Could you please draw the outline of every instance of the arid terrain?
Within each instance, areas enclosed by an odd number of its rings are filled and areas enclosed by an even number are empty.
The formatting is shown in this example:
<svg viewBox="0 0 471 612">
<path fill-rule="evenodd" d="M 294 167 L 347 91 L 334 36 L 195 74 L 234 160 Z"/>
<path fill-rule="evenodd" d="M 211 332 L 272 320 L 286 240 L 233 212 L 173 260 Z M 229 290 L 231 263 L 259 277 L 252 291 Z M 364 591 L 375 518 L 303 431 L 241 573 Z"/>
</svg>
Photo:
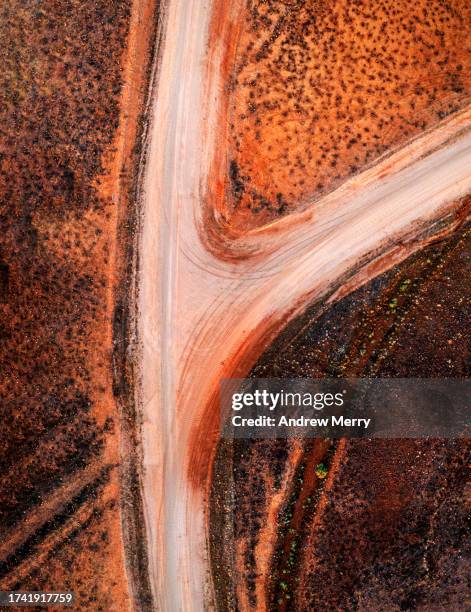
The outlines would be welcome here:
<svg viewBox="0 0 471 612">
<path fill-rule="evenodd" d="M 221 608 L 378 610 L 463 610 L 469 605 L 469 529 L 470 491 L 469 440 L 322 440 L 300 442 L 257 440 L 222 441 L 218 448 L 211 494 L 212 556 Z M 471 301 L 469 292 L 463 290 L 462 277 L 471 274 L 470 230 L 468 224 L 447 239 L 433 244 L 324 310 L 315 305 L 291 323 L 251 370 L 251 377 L 342 377 L 365 376 L 469 377 L 471 360 L 469 338 L 462 331 L 470 317 Z M 314 471 L 322 463 L 327 473 Z"/>
<path fill-rule="evenodd" d="M 134 433 L 134 406 L 127 402 L 126 386 L 133 378 L 125 364 L 127 303 L 132 294 L 126 269 L 132 266 L 136 213 L 135 189 L 140 151 L 134 148 L 142 134 L 142 112 L 147 93 L 155 36 L 156 6 L 151 2 L 106 1 L 4 2 L 0 10 L 0 35 L 3 52 L 0 76 L 0 339 L 1 404 L 0 465 L 0 589 L 74 591 L 76 610 L 103 610 L 146 609 L 149 605 L 149 586 L 145 579 L 129 581 L 127 577 L 146 567 L 144 536 L 135 525 L 141 525 Z"/>
<path fill-rule="evenodd" d="M 220 206 L 231 223 L 241 229 L 261 224 L 309 205 L 353 175 L 468 104 L 471 84 L 471 55 L 464 31 L 470 26 L 471 10 L 466 2 L 416 2 L 412 10 L 408 1 L 353 2 L 264 0 L 232 3 L 230 18 L 225 8 L 219 7 L 213 22 L 214 36 L 219 37 L 228 21 L 222 79 L 229 94 L 223 103 L 227 121 L 222 126 L 228 142 L 224 152 L 230 169 L 226 182 L 230 194 Z"/>
<path fill-rule="evenodd" d="M 382 523 L 389 529 L 386 539 L 399 532 L 415 502 L 425 520 L 434 521 L 435 490 L 446 496 L 447 483 L 429 484 L 447 460 L 464 487 L 466 444 L 458 442 L 455 449 L 430 441 L 430 454 L 419 471 L 425 480 L 413 484 L 409 472 L 428 447 L 425 443 L 354 444 L 341 441 L 328 447 L 299 442 L 292 447 L 234 444 L 234 448 L 219 444 L 218 387 L 222 377 L 246 377 L 272 349 L 278 357 L 269 375 L 382 376 L 382 367 L 399 368 L 387 345 L 408 330 L 402 328 L 402 292 L 394 285 L 384 290 L 398 292 L 372 322 L 368 333 L 377 338 L 387 365 L 368 366 L 369 346 L 349 347 L 346 338 L 330 338 L 345 355 L 345 364 L 307 341 L 291 360 L 280 359 L 291 343 L 272 345 L 309 311 L 314 321 L 356 291 L 368 292 L 374 280 L 412 257 L 426 257 L 424 249 L 453 240 L 469 216 L 470 172 L 469 48 L 462 30 L 469 26 L 466 6 L 380 6 L 366 15 L 361 3 L 347 6 L 335 24 L 332 4 L 282 2 L 214 4 L 170 3 L 158 73 L 150 139 L 145 180 L 139 313 L 143 375 L 144 503 L 148 528 L 151 575 L 158 609 L 270 609 L 290 606 L 294 609 L 406 609 L 428 604 L 423 574 L 413 565 L 403 594 L 397 591 L 398 575 L 387 582 L 380 565 L 381 543 L 373 547 Z M 361 101 L 351 105 L 352 88 L 367 81 L 357 78 L 333 112 L 331 91 L 340 89 L 351 37 L 334 36 L 342 19 L 352 18 L 348 31 L 380 31 L 383 8 L 397 19 L 384 40 L 379 62 L 388 61 L 381 84 L 378 65 L 372 67 L 378 79 Z M 320 559 L 317 538 L 328 538 L 328 521 L 350 520 L 350 461 L 360 463 L 362 455 L 378 469 L 364 469 L 357 497 L 361 501 L 396 468 L 410 483 L 397 483 L 400 494 L 371 494 L 371 532 L 358 523 L 358 541 L 344 529 L 344 546 Z M 446 342 L 460 368 L 469 356 L 466 267 L 456 277 L 460 308 L 458 315 L 466 348 Z M 435 376 L 434 361 L 441 362 L 441 348 L 417 351 L 408 376 Z M 467 596 L 462 580 L 455 593 L 437 576 L 428 595 L 460 606 Z M 311 542 L 287 580 L 278 573 L 297 537 Z M 395 552 L 384 547 L 384 564 L 413 563 L 416 553 L 399 545 Z M 413 329 L 453 314 L 432 308 L 407 322 Z M 335 565 L 330 590 L 315 582 L 317 563 Z M 300 471 L 311 470 L 318 460 L 329 468 L 322 493 L 312 473 L 305 480 Z M 359 75 L 371 56 L 370 42 L 365 42 L 364 57 L 351 65 Z M 364 303 L 347 323 L 362 334 Z M 431 551 L 431 529 L 410 535 Z M 459 91 L 449 91 L 450 71 L 461 74 Z M 362 132 L 353 143 L 339 127 L 346 125 Z M 311 37 L 332 37 L 331 55 Z M 447 43 L 434 22 L 442 20 L 452 32 Z M 419 487 L 430 487 L 430 497 L 412 500 Z M 272 113 L 272 102 L 289 115 L 289 122 Z M 331 160 L 338 149 L 339 171 L 319 160 Z M 436 88 L 432 101 L 423 87 L 430 79 Z M 321 78 L 329 79 L 330 91 L 315 90 Z M 465 503 L 463 496 L 458 519 L 464 530 Z M 445 275 L 432 290 L 447 292 Z M 369 572 L 379 584 L 374 589 L 361 572 Z M 355 547 L 355 563 L 341 556 Z M 392 103 L 389 118 L 384 117 L 383 101 Z M 285 72 L 276 61 L 292 62 Z M 331 325 L 342 327 L 340 314 Z M 302 96 L 313 98 L 309 107 Z"/>
<path fill-rule="evenodd" d="M 471 5 L 465 0 L 350 0 L 207 0 L 64 0 L 29 3 L 12 0 L 0 9 L 0 34 L 4 55 L 0 81 L 0 339 L 2 430 L 0 437 L 0 589 L 74 591 L 73 609 L 159 611 L 243 610 L 456 611 L 470 608 L 470 441 L 448 439 L 220 440 L 219 385 L 222 378 L 470 377 Z"/>
</svg>

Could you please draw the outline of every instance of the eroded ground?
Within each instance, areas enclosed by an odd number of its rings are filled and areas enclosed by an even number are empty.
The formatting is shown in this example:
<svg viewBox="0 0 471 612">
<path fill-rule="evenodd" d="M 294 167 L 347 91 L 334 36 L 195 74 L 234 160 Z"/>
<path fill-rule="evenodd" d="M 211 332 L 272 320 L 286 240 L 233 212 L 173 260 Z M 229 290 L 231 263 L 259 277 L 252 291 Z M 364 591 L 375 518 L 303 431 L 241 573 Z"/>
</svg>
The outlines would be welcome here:
<svg viewBox="0 0 471 612">
<path fill-rule="evenodd" d="M 291 441 L 221 441 L 215 462 L 211 508 L 213 570 L 221 609 L 316 610 L 459 610 L 468 607 L 471 561 L 469 546 L 470 476 L 470 443 L 464 440 L 405 440 Z M 471 346 L 467 330 L 471 313 L 469 278 L 471 270 L 471 233 L 468 225 L 446 240 L 430 246 L 322 312 L 317 305 L 291 324 L 251 370 L 254 377 L 384 376 L 457 377 L 470 376 Z"/>
</svg>

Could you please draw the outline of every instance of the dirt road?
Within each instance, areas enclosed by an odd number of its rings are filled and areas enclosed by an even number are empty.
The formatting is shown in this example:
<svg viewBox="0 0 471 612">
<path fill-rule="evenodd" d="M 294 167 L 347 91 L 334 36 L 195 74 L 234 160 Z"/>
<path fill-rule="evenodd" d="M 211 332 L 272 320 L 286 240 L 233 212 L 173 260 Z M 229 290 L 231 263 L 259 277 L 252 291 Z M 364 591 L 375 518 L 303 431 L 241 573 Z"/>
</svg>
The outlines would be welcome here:
<svg viewBox="0 0 471 612">
<path fill-rule="evenodd" d="M 471 111 L 465 110 L 448 119 L 401 150 L 354 177 L 303 212 L 292 215 L 231 240 L 222 233 L 208 241 L 204 212 L 217 190 L 210 189 L 217 179 L 211 173 L 215 148 L 225 146 L 217 140 L 219 97 L 225 95 L 217 80 L 217 71 L 208 70 L 207 36 L 213 3 L 171 1 L 163 27 L 164 36 L 163 53 L 157 70 L 144 187 L 144 216 L 140 246 L 140 337 L 142 344 L 142 387 L 144 463 L 144 498 L 154 594 L 159 611 L 202 610 L 211 607 L 212 592 L 207 562 L 205 504 L 206 489 L 218 427 L 217 392 L 220 378 L 243 375 L 284 324 L 315 299 L 332 300 L 345 284 L 352 288 L 404 258 L 446 225 L 451 227 L 458 200 L 471 191 Z"/>
</svg>

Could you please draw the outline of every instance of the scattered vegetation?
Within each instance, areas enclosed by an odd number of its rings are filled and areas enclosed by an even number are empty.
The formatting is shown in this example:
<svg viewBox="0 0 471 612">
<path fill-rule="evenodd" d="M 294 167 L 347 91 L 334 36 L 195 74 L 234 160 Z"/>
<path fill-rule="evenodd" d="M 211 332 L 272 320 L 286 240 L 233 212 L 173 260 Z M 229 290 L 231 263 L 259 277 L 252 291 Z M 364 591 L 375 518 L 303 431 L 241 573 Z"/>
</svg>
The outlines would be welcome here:
<svg viewBox="0 0 471 612">
<path fill-rule="evenodd" d="M 393 0 L 342 0 L 336 3 L 314 0 L 254 0 L 247 3 L 233 72 L 228 77 L 234 85 L 231 110 L 231 154 L 239 175 L 244 177 L 244 190 L 238 189 L 234 202 L 238 210 L 247 208 L 257 215 L 259 222 L 288 212 L 329 189 L 374 160 L 470 102 L 471 90 L 471 57 L 466 42 L 470 35 L 471 9 L 467 3 L 419 0 L 412 7 L 410 2 Z"/>
</svg>

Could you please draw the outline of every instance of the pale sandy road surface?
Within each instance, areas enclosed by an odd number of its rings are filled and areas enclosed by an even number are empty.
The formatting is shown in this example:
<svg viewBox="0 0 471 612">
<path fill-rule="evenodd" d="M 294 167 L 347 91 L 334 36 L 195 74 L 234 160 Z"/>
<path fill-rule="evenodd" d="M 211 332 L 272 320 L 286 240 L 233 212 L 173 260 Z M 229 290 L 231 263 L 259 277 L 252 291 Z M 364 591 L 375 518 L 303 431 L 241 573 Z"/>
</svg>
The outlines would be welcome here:
<svg viewBox="0 0 471 612">
<path fill-rule="evenodd" d="M 140 250 L 139 328 L 142 345 L 142 400 L 145 473 L 143 488 L 153 589 L 156 609 L 172 612 L 210 609 L 213 605 L 206 545 L 205 485 L 218 426 L 217 407 L 212 403 L 221 377 L 244 373 L 287 319 L 297 315 L 309 301 L 330 295 L 344 276 L 356 273 L 357 282 L 365 282 L 371 272 L 362 273 L 361 266 L 379 257 L 382 264 L 366 269 L 378 273 L 420 246 L 427 231 L 437 220 L 447 218 L 458 199 L 471 191 L 471 140 L 469 111 L 463 111 L 402 150 L 354 178 L 303 213 L 292 216 L 238 239 L 231 247 L 231 262 L 224 261 L 205 247 L 202 213 L 218 121 L 217 95 L 224 94 L 207 66 L 207 33 L 213 3 L 196 0 L 170 0 L 165 18 L 163 50 L 155 83 L 144 187 L 144 212 Z"/>
</svg>

